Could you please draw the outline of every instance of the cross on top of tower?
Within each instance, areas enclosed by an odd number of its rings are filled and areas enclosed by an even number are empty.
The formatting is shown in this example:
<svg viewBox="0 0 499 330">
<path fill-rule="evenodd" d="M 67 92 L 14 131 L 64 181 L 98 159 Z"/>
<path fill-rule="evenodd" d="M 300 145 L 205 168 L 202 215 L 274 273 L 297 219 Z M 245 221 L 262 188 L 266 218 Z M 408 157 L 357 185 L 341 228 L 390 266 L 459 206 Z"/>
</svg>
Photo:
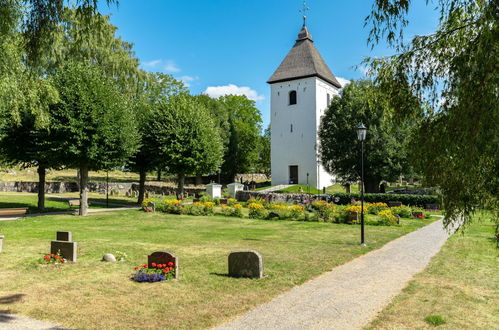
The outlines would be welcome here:
<svg viewBox="0 0 499 330">
<path fill-rule="evenodd" d="M 306 12 L 310 10 L 310 9 L 307 5 L 306 1 L 303 1 L 303 8 L 298 11 L 303 14 L 303 17 L 304 25 L 306 24 L 306 20 L 307 16 L 306 17 Z"/>
</svg>

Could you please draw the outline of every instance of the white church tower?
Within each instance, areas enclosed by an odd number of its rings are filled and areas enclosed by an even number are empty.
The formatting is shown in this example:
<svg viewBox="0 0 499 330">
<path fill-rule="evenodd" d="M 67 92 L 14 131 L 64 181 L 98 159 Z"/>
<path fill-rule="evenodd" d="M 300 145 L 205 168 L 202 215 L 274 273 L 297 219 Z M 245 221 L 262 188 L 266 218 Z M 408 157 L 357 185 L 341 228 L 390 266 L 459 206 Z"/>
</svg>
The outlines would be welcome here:
<svg viewBox="0 0 499 330">
<path fill-rule="evenodd" d="M 320 189 L 331 185 L 334 177 L 326 172 L 319 161 L 317 146 L 319 142 L 318 133 L 321 118 L 329 105 L 331 99 L 338 94 L 341 86 L 315 47 L 305 21 L 294 46 L 268 81 L 271 87 L 271 159 L 272 185 L 295 184 L 309 185 Z"/>
</svg>

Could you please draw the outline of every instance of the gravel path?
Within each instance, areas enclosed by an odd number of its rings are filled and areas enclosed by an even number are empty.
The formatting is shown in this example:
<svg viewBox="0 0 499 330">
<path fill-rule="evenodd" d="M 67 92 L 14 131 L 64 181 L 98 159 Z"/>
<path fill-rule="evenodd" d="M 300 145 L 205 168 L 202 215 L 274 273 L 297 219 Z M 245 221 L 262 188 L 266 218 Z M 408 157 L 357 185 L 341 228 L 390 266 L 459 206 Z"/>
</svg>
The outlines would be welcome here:
<svg viewBox="0 0 499 330">
<path fill-rule="evenodd" d="M 403 289 L 415 274 L 421 271 L 426 267 L 430 260 L 440 249 L 450 235 L 443 228 L 442 219 L 397 239 L 374 251 L 355 259 L 281 295 L 238 318 L 217 328 L 218 329 L 362 329 Z"/>
</svg>

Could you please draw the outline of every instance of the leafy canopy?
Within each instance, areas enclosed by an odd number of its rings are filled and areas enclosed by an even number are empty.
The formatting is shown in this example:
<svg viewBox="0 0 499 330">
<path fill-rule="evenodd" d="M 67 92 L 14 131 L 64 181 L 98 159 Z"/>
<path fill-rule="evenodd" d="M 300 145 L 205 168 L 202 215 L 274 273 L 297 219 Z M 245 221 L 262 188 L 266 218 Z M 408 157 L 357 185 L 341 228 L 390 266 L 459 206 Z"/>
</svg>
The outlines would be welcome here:
<svg viewBox="0 0 499 330">
<path fill-rule="evenodd" d="M 380 181 L 385 180 L 391 181 L 396 179 L 399 175 L 407 173 L 409 169 L 406 151 L 406 142 L 410 132 L 410 128 L 405 122 L 394 126 L 386 111 L 382 96 L 370 81 L 365 80 L 353 81 L 343 89 L 342 97 L 334 97 L 322 120 L 319 131 L 320 144 L 319 151 L 322 164 L 328 172 L 336 174 L 345 182 L 358 181 L 361 175 L 361 147 L 357 137 L 357 127 L 362 123 L 368 128 L 367 137 L 365 141 L 364 164 L 366 192 L 378 192 Z"/>
<path fill-rule="evenodd" d="M 387 94 L 399 118 L 415 117 L 424 118 L 411 144 L 417 167 L 422 172 L 428 183 L 440 187 L 446 210 L 446 224 L 460 220 L 462 215 L 467 222 L 478 207 L 497 207 L 499 192 L 499 156 L 499 140 L 497 127 L 499 123 L 499 103 L 498 96 L 499 74 L 497 68 L 499 32 L 498 28 L 499 4 L 498 0 L 435 0 L 436 10 L 440 11 L 440 26 L 434 33 L 415 37 L 407 45 L 403 39 L 403 31 L 408 22 L 406 17 L 412 0 L 375 0 L 373 6 L 373 11 L 366 19 L 366 24 L 372 26 L 369 41 L 373 45 L 384 38 L 394 47 L 398 54 L 383 58 L 368 59 L 364 62 L 369 64 L 376 83 Z M 408 86 L 414 96 L 424 101 L 428 105 L 424 109 L 408 106 L 410 99 L 406 94 L 398 95 L 398 86 Z"/>
</svg>

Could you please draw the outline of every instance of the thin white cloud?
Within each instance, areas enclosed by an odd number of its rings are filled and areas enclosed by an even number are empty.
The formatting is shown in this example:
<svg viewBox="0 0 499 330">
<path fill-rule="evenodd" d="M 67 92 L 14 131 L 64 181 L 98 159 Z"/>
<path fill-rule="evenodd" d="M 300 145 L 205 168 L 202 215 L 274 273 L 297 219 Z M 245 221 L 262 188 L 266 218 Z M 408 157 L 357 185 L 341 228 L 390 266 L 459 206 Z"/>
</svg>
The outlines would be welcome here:
<svg viewBox="0 0 499 330">
<path fill-rule="evenodd" d="M 196 76 L 195 77 L 186 75 L 185 75 L 178 78 L 179 79 L 183 82 L 186 87 L 190 87 L 192 82 L 197 80 L 200 78 Z"/>
<path fill-rule="evenodd" d="M 170 60 L 166 60 L 165 63 L 164 67 L 163 67 L 166 72 L 175 73 L 177 73 L 181 71 L 181 69 L 176 65 L 174 61 Z"/>
<path fill-rule="evenodd" d="M 143 63 L 143 66 L 148 67 L 157 67 L 160 63 L 161 65 L 162 60 L 158 59 L 159 60 L 153 60 L 146 62 Z"/>
<path fill-rule="evenodd" d="M 336 78 L 340 84 L 341 84 L 342 88 L 351 83 L 351 81 L 347 79 L 340 77 L 336 77 Z"/>
<path fill-rule="evenodd" d="M 153 60 L 146 62 L 145 61 L 142 65 L 147 68 L 150 68 L 155 69 L 169 73 L 177 73 L 181 71 L 181 70 L 176 63 L 172 60 L 155 59 L 157 60 Z"/>
<path fill-rule="evenodd" d="M 217 98 L 224 95 L 245 95 L 249 99 L 255 101 L 260 101 L 265 99 L 264 95 L 259 95 L 257 91 L 254 90 L 249 87 L 243 86 L 238 86 L 233 84 L 229 84 L 224 86 L 211 86 L 206 89 L 203 93 L 213 98 Z"/>
</svg>

